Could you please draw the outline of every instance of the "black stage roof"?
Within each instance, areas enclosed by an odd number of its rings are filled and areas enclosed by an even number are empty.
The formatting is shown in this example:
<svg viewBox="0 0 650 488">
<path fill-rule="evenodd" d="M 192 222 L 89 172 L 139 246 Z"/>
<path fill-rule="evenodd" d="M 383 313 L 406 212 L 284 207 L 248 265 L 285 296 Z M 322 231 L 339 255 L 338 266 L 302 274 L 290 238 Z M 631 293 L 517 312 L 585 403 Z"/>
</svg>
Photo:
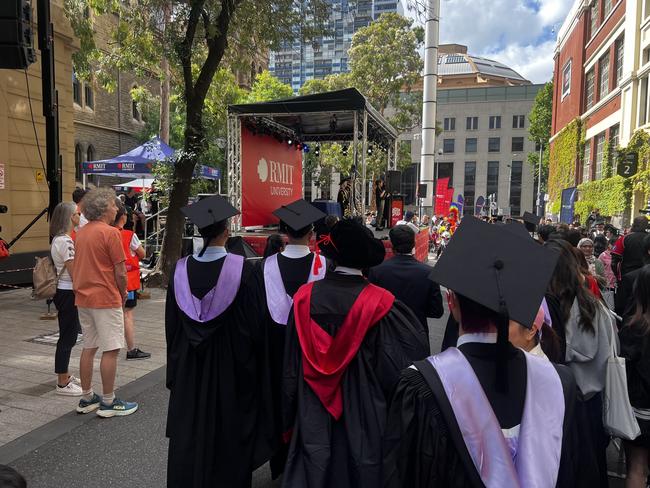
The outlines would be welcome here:
<svg viewBox="0 0 650 488">
<path fill-rule="evenodd" d="M 397 138 L 397 132 L 383 116 L 373 108 L 363 95 L 355 88 L 265 102 L 234 105 L 229 105 L 229 113 L 245 117 L 267 119 L 294 132 L 302 142 L 353 141 L 353 128 L 354 112 L 368 111 L 368 141 L 390 149 Z M 362 114 L 359 116 L 359 141 L 362 137 Z"/>
</svg>

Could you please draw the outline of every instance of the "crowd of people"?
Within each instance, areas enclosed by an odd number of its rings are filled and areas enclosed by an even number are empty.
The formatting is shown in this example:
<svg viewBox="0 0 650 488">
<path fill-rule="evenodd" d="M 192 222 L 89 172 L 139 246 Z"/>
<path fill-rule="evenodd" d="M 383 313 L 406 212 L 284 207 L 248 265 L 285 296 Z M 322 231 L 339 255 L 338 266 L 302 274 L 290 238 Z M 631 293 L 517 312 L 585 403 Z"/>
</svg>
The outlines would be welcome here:
<svg viewBox="0 0 650 488">
<path fill-rule="evenodd" d="M 277 210 L 281 233 L 268 238 L 264 259 L 255 265 L 225 250 L 229 234 L 228 219 L 239 212 L 221 197 L 212 197 L 182 209 L 204 237 L 202 251 L 179 260 L 172 274 L 166 299 L 167 383 L 170 393 L 167 433 L 169 439 L 168 486 L 250 486 L 252 471 L 269 460 L 273 479 L 282 476 L 282 487 L 350 487 L 511 486 L 608 486 L 605 452 L 612 431 L 603 414 L 608 408 L 607 369 L 620 339 L 621 353 L 628 358 L 629 397 L 641 434 L 626 441 L 629 487 L 645 486 L 650 441 L 650 390 L 646 390 L 650 330 L 649 281 L 650 239 L 646 217 L 636 219 L 631 229 L 595 252 L 597 238 L 608 231 L 597 222 L 591 237 L 574 226 L 489 222 L 465 218 L 433 268 L 418 262 L 412 255 L 416 234 L 406 221 L 389 232 L 395 257 L 385 262 L 385 248 L 363 221 L 347 218 L 331 221 L 319 232 L 313 225 L 327 217 L 302 199 Z M 441 285 L 445 286 L 450 317 L 441 354 L 431 356 L 427 318 L 443 315 Z M 608 291 L 626 310 L 618 316 L 605 295 Z"/>
<path fill-rule="evenodd" d="M 127 345 L 126 360 L 148 359 L 151 355 L 136 347 L 133 309 L 137 303 L 137 294 L 141 287 L 139 261 L 145 254 L 142 244 L 133 230 L 133 210 L 122 202 L 111 189 L 99 188 L 88 192 L 78 187 L 73 194 L 73 202 L 63 202 L 56 206 L 50 219 L 51 255 L 56 271 L 57 290 L 53 300 L 58 312 L 59 336 L 55 351 L 56 394 L 68 396 L 81 396 L 77 409 L 79 413 L 97 412 L 100 416 L 107 417 L 127 415 L 137 410 L 137 404 L 115 398 L 114 385 L 119 351 Z M 80 333 L 83 341 L 78 377 L 69 373 L 70 355 Z M 92 384 L 94 358 L 98 351 L 101 355 L 100 367 L 102 382 L 102 395 L 95 394 Z"/>
</svg>

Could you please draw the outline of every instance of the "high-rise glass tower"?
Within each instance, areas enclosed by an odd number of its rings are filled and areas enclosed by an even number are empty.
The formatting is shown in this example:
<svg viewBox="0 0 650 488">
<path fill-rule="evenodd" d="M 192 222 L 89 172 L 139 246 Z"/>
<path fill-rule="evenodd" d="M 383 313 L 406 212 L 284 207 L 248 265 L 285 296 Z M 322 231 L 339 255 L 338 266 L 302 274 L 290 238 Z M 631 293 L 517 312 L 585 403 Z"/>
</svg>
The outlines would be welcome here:
<svg viewBox="0 0 650 488">
<path fill-rule="evenodd" d="M 270 54 L 269 71 L 281 81 L 291 85 L 296 93 L 306 80 L 314 78 L 323 78 L 331 74 L 348 72 L 348 52 L 353 34 L 359 29 L 368 25 L 384 13 L 394 12 L 404 15 L 403 0 L 358 0 L 351 3 L 347 0 L 329 0 L 331 5 L 331 12 L 328 29 L 332 32 L 331 36 L 318 38 L 309 43 L 298 41 L 284 43 L 279 50 Z"/>
</svg>

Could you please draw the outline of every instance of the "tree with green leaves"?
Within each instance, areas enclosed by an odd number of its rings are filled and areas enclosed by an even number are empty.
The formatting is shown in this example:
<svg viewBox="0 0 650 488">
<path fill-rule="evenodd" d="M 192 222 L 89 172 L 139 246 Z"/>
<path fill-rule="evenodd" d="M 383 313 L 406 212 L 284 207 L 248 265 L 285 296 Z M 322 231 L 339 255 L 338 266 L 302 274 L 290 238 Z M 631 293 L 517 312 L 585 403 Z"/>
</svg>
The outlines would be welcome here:
<svg viewBox="0 0 650 488">
<path fill-rule="evenodd" d="M 282 82 L 272 75 L 269 71 L 266 70 L 256 76 L 250 92 L 246 98 L 246 103 L 263 102 L 281 99 L 293 97 L 293 90 L 291 86 Z"/>
<path fill-rule="evenodd" d="M 304 41 L 322 34 L 331 9 L 327 0 L 138 0 L 137 6 L 130 0 L 65 0 L 66 13 L 80 41 L 81 49 L 75 56 L 75 65 L 79 75 L 89 77 L 93 74 L 99 82 L 108 87 L 115 82 L 114 75 L 117 68 L 148 76 L 158 73 L 162 55 L 169 60 L 171 76 L 179 80 L 182 87 L 182 98 L 185 108 L 183 144 L 174 168 L 166 228 L 159 267 L 166 276 L 180 255 L 183 224 L 184 219 L 179 209 L 187 204 L 195 167 L 202 159 L 205 152 L 207 136 L 205 114 L 207 98 L 216 75 L 221 67 L 250 67 L 250 60 L 265 50 L 279 47 L 281 41 L 292 41 L 298 36 Z M 83 15 L 87 7 L 97 15 L 108 14 L 116 18 L 116 26 L 110 34 L 112 41 L 100 47 L 96 44 L 93 17 Z M 161 30 L 163 8 L 167 4 L 172 21 Z"/>
<path fill-rule="evenodd" d="M 549 158 L 550 152 L 549 142 L 551 134 L 552 118 L 553 88 L 553 82 L 548 82 L 544 86 L 537 94 L 531 110 L 529 114 L 529 124 L 528 137 L 532 141 L 543 146 L 542 159 L 542 164 L 541 191 L 545 191 L 547 186 L 545 183 L 548 179 Z M 535 176 L 539 182 L 539 151 L 528 154 L 527 159 L 532 167 Z"/>
<path fill-rule="evenodd" d="M 424 39 L 424 30 L 420 27 L 413 28 L 413 21 L 395 13 L 388 13 L 380 16 L 378 20 L 359 30 L 354 34 L 349 54 L 350 75 L 353 82 L 368 99 L 375 108 L 383 115 L 389 106 L 396 115 L 391 118 L 399 130 L 414 127 L 419 121 L 419 114 L 421 110 L 421 97 L 411 94 L 412 87 L 420 80 L 423 64 L 419 51 Z"/>
</svg>

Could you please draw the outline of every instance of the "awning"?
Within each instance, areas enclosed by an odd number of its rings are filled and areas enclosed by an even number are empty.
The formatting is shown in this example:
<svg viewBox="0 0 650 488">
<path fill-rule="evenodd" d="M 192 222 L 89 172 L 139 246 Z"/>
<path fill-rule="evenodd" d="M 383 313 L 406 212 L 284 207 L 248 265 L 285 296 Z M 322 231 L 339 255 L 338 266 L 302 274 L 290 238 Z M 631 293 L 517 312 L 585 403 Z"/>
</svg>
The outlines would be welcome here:
<svg viewBox="0 0 650 488">
<path fill-rule="evenodd" d="M 132 188 L 138 191 L 142 191 L 143 189 L 148 190 L 152 187 L 154 180 L 153 178 L 146 178 L 140 177 L 142 178 L 137 178 L 127 182 L 113 185 L 113 187 L 120 188 Z"/>
</svg>

